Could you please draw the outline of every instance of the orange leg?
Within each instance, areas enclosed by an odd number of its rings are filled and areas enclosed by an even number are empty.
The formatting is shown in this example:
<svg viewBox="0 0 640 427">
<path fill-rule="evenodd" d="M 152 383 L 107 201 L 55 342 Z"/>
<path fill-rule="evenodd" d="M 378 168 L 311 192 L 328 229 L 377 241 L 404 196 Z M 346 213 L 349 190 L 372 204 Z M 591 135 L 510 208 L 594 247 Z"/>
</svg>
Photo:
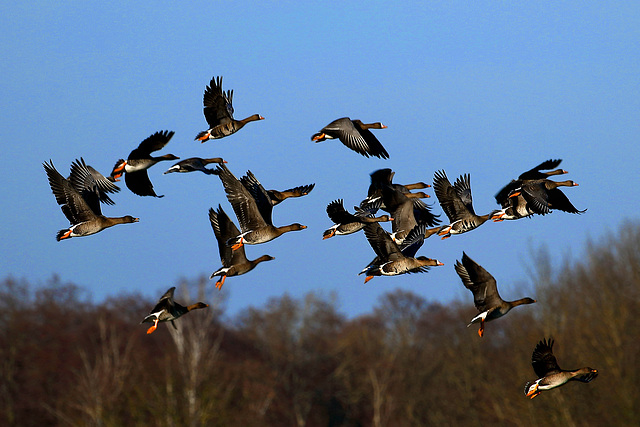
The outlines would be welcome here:
<svg viewBox="0 0 640 427">
<path fill-rule="evenodd" d="M 233 251 L 237 250 L 241 247 L 243 246 L 243 238 L 240 238 L 240 241 L 238 243 L 234 244 L 231 246 Z"/>
<path fill-rule="evenodd" d="M 365 279 L 364 283 L 366 283 L 375 277 L 373 276 L 367 276 Z"/>
<path fill-rule="evenodd" d="M 222 287 L 226 278 L 226 275 L 224 275 L 220 278 L 222 279 L 218 281 L 215 286 L 216 286 L 217 289 L 221 290 Z"/>
<path fill-rule="evenodd" d="M 484 331 L 484 320 L 481 320 L 481 325 L 479 330 L 478 331 L 478 335 L 481 337 L 483 337 Z"/>
<path fill-rule="evenodd" d="M 151 334 L 152 333 L 156 330 L 159 319 L 160 318 L 156 318 L 156 319 L 153 326 L 152 326 L 147 330 L 147 334 Z"/>
</svg>

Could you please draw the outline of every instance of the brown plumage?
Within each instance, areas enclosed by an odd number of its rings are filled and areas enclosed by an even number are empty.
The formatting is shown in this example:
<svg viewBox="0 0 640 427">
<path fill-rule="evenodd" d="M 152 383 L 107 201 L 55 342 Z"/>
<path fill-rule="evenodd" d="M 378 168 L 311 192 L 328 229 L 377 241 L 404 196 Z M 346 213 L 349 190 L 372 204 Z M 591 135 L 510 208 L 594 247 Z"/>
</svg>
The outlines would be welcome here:
<svg viewBox="0 0 640 427">
<path fill-rule="evenodd" d="M 275 206 L 283 201 L 288 198 L 295 198 L 304 196 L 311 192 L 315 186 L 313 182 L 312 184 L 300 186 L 281 191 L 275 190 L 267 190 L 272 205 Z"/>
<path fill-rule="evenodd" d="M 243 246 L 234 251 L 226 242 L 240 234 L 235 225 L 224 211 L 220 205 L 217 211 L 212 208 L 209 211 L 209 219 L 217 241 L 222 267 L 211 274 L 210 279 L 220 275 L 220 280 L 216 282 L 216 288 L 221 289 L 227 277 L 242 275 L 254 269 L 260 262 L 273 260 L 273 256 L 264 255 L 254 260 L 247 260 Z"/>
<path fill-rule="evenodd" d="M 524 181 L 520 187 L 512 192 L 509 196 L 511 198 L 522 196 L 530 208 L 537 213 L 544 214 L 548 213 L 552 210 L 559 210 L 570 213 L 579 214 L 586 212 L 586 210 L 579 210 L 571 203 L 567 197 L 558 187 L 573 187 L 579 185 L 572 180 L 560 181 L 554 181 L 545 179 Z"/>
<path fill-rule="evenodd" d="M 377 170 L 370 174 L 371 180 L 366 199 L 362 202 L 361 206 L 379 199 L 381 204 L 380 208 L 390 213 L 393 218 L 392 231 L 396 242 L 401 243 L 408 233 L 419 223 L 434 226 L 440 223 L 439 216 L 432 213 L 430 207 L 420 199 L 430 197 L 424 192 L 413 193 L 409 190 L 429 188 L 431 185 L 421 182 L 403 185 L 392 182 L 395 172 L 388 168 Z"/>
<path fill-rule="evenodd" d="M 255 198 L 243 184 L 229 170 L 226 165 L 222 164 L 216 168 L 214 173 L 220 177 L 226 192 L 228 201 L 232 206 L 240 225 L 241 234 L 229 240 L 227 244 L 236 250 L 244 244 L 258 244 L 270 241 L 287 232 L 305 229 L 306 226 L 296 223 L 285 226 L 275 227 L 272 223 L 271 214 L 272 206 L 265 191 L 258 191 Z"/>
<path fill-rule="evenodd" d="M 193 157 L 191 158 L 185 159 L 178 162 L 173 165 L 166 171 L 163 173 L 165 174 L 177 172 L 178 173 L 185 173 L 197 171 L 200 171 L 206 174 L 213 174 L 213 170 L 205 167 L 207 165 L 213 163 L 226 163 L 226 161 L 219 157 L 211 158 L 205 158 Z"/>
<path fill-rule="evenodd" d="M 508 197 L 510 193 L 521 186 L 524 180 L 525 181 L 544 179 L 555 175 L 566 174 L 567 170 L 560 169 L 552 170 L 548 172 L 543 172 L 543 170 L 549 170 L 555 168 L 557 168 L 562 161 L 562 159 L 551 159 L 545 161 L 531 169 L 519 175 L 518 179 L 512 181 L 501 189 L 495 196 L 496 201 L 502 208 L 506 208 L 508 203 Z"/>
<path fill-rule="evenodd" d="M 461 175 L 452 186 L 444 171 L 435 171 L 433 186 L 436 195 L 441 206 L 451 223 L 441 227 L 438 233 L 444 240 L 454 234 L 461 234 L 472 230 L 483 224 L 489 219 L 491 214 L 481 215 L 476 215 L 473 207 L 469 173 Z"/>
<path fill-rule="evenodd" d="M 311 192 L 315 186 L 314 184 L 299 186 L 282 191 L 274 190 L 266 190 L 251 171 L 247 171 L 246 175 L 240 178 L 243 185 L 247 188 L 254 198 L 262 198 L 266 192 L 266 199 L 271 206 L 275 206 L 288 198 L 295 198 L 304 196 Z"/>
<path fill-rule="evenodd" d="M 356 214 L 351 214 L 344 208 L 342 198 L 329 203 L 326 208 L 327 213 L 332 222 L 334 222 L 334 226 L 324 231 L 323 236 L 323 240 L 333 237 L 335 235 L 346 235 L 355 233 L 363 229 L 367 223 L 393 221 L 393 218 L 388 215 L 374 216 L 379 206 L 380 202 L 366 210 L 355 206 Z"/>
<path fill-rule="evenodd" d="M 87 189 L 83 187 L 75 188 L 71 181 L 63 177 L 55 168 L 51 160 L 50 163 L 42 163 L 47 174 L 50 186 L 58 204 L 71 224 L 71 228 L 59 230 L 55 238 L 59 241 L 64 239 L 91 235 L 118 224 L 137 222 L 140 220 L 129 215 L 122 217 L 105 217 L 101 212 L 98 194 L 92 189 Z M 82 168 L 81 164 L 73 163 L 71 174 L 74 182 L 82 184 L 90 179 L 90 171 L 86 168 Z"/>
<path fill-rule="evenodd" d="M 147 330 L 147 334 L 150 334 L 156 330 L 158 322 L 163 322 L 170 321 L 174 328 L 178 329 L 173 321 L 185 314 L 195 309 L 199 309 L 208 307 L 207 304 L 200 302 L 187 306 L 183 306 L 174 301 L 173 295 L 176 288 L 172 286 L 160 299 L 156 306 L 151 310 L 149 315 L 144 318 L 140 324 L 152 322 L 155 323 Z"/>
<path fill-rule="evenodd" d="M 531 298 L 526 297 L 515 301 L 504 301 L 499 295 L 495 278 L 481 266 L 471 259 L 463 252 L 462 260 L 455 263 L 455 270 L 461 279 L 464 286 L 471 291 L 474 297 L 474 303 L 480 314 L 472 319 L 467 327 L 479 322 L 481 323 L 478 333 L 481 338 L 484 332 L 484 323 L 501 317 L 505 315 L 513 308 L 519 305 L 535 303 L 536 301 Z"/>
<path fill-rule="evenodd" d="M 537 213 L 525 199 L 521 194 L 517 194 L 513 197 L 508 197 L 501 210 L 495 210 L 491 212 L 490 217 L 494 222 L 499 222 L 505 220 L 515 220 L 531 216 Z M 543 215 L 546 213 L 541 213 L 539 214 Z"/>
<path fill-rule="evenodd" d="M 111 174 L 113 178 L 117 180 L 123 173 L 125 176 L 125 182 L 127 187 L 135 194 L 141 196 L 164 197 L 156 195 L 152 184 L 148 176 L 147 169 L 161 161 L 176 160 L 180 158 L 172 154 L 166 154 L 162 156 L 154 157 L 150 154 L 165 147 L 173 136 L 175 132 L 171 131 L 160 131 L 153 134 L 141 142 L 137 148 L 130 152 L 127 160 L 119 159 L 116 163 Z"/>
<path fill-rule="evenodd" d="M 71 166 L 71 173 L 68 179 L 71 183 L 81 194 L 85 191 L 89 191 L 95 193 L 101 203 L 112 205 L 115 204 L 107 193 L 117 193 L 121 189 L 113 183 L 116 181 L 112 176 L 106 177 L 89 165 L 87 165 L 81 156 L 80 160 L 76 159 Z"/>
<path fill-rule="evenodd" d="M 359 274 L 366 273 L 365 284 L 375 276 L 391 276 L 409 273 L 427 272 L 430 266 L 439 266 L 444 265 L 437 260 L 421 256 L 415 257 L 416 252 L 422 245 L 425 233 L 426 225 L 422 224 L 415 227 L 405 239 L 402 245 L 398 245 L 385 230 L 378 223 L 365 224 L 364 231 L 365 235 L 377 257 L 366 267 Z"/>
<path fill-rule="evenodd" d="M 369 129 L 383 129 L 388 127 L 379 122 L 366 124 L 359 120 L 352 120 L 348 117 L 344 117 L 333 121 L 311 137 L 311 141 L 320 142 L 329 139 L 338 139 L 348 148 L 366 157 L 373 156 L 385 159 L 389 158 L 389 155 L 382 145 Z"/>
<path fill-rule="evenodd" d="M 587 383 L 596 378 L 598 374 L 597 370 L 589 367 L 585 367 L 575 370 L 565 370 L 560 368 L 552 351 L 554 340 L 552 338 L 541 340 L 536 346 L 532 354 L 532 366 L 539 379 L 526 383 L 524 392 L 526 396 L 532 399 L 537 396 L 543 391 L 552 389 L 563 385 L 570 381 L 577 381 Z"/>
<path fill-rule="evenodd" d="M 233 134 L 238 131 L 248 123 L 254 121 L 265 119 L 257 113 L 241 120 L 234 120 L 233 115 L 234 111 L 232 103 L 233 99 L 233 90 L 229 90 L 225 93 L 222 89 L 222 76 L 211 78 L 210 84 L 206 88 L 203 96 L 204 114 L 206 120 L 209 126 L 208 130 L 199 132 L 195 139 L 204 142 L 210 139 L 219 139 Z"/>
</svg>

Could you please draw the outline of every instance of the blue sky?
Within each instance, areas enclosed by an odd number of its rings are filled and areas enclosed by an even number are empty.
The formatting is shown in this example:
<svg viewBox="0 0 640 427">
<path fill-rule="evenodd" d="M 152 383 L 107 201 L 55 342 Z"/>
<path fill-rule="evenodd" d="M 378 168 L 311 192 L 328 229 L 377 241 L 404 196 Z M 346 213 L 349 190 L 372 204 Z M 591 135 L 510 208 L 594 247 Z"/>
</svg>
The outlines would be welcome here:
<svg viewBox="0 0 640 427">
<path fill-rule="evenodd" d="M 617 231 L 625 219 L 637 219 L 640 91 L 640 5 L 632 3 L 536 2 L 375 2 L 364 4 L 286 2 L 191 2 L 185 5 L 174 2 L 51 2 L 9 3 L 0 6 L 1 93 L 4 107 L 0 122 L 3 155 L 0 159 L 3 187 L 0 273 L 42 284 L 54 274 L 90 289 L 95 301 L 124 292 L 138 292 L 155 298 L 181 279 L 208 275 L 221 266 L 207 211 L 219 204 L 234 218 L 218 177 L 201 174 L 162 174 L 172 163 L 156 165 L 148 172 L 161 199 L 137 197 L 125 187 L 103 211 L 106 216 L 135 215 L 141 222 L 118 226 L 90 237 L 55 242 L 55 232 L 68 225 L 48 186 L 42 162 L 51 159 L 64 175 L 73 159 L 81 157 L 105 174 L 152 132 L 167 129 L 177 133 L 162 152 L 184 157 L 224 157 L 236 177 L 251 169 L 266 188 L 282 189 L 315 182 L 316 188 L 305 198 L 288 200 L 274 209 L 274 224 L 304 223 L 309 229 L 285 235 L 269 243 L 245 248 L 250 259 L 267 253 L 277 258 L 248 274 L 224 282 L 228 315 L 286 292 L 298 298 L 310 291 L 336 294 L 339 309 L 351 317 L 369 311 L 380 295 L 399 287 L 443 303 L 457 296 L 471 302 L 452 266 L 464 251 L 496 276 L 504 299 L 533 296 L 531 249 L 546 245 L 556 262 L 581 256 L 586 241 Z M 435 171 L 443 168 L 452 180 L 462 173 L 470 173 L 476 213 L 483 214 L 497 208 L 492 196 L 513 177 L 549 158 L 563 158 L 562 166 L 580 186 L 564 190 L 583 216 L 556 212 L 544 217 L 484 225 L 473 232 L 442 241 L 432 236 L 418 252 L 446 263 L 424 274 L 377 278 L 365 285 L 358 273 L 374 255 L 363 234 L 322 240 L 322 232 L 331 225 L 324 208 L 332 199 L 343 198 L 349 210 L 366 195 L 370 172 L 385 167 L 394 169 L 396 183 L 431 182 Z M 227 138 L 201 144 L 192 138 L 207 127 L 202 112 L 202 93 L 212 76 L 223 75 L 224 89 L 233 89 L 236 119 L 258 113 L 266 118 Z M 388 129 L 374 131 L 391 156 L 389 160 L 365 158 L 334 141 L 313 144 L 309 137 L 331 121 L 342 116 L 385 123 Z M 222 298 L 211 280 L 211 299 Z M 435 211 L 441 213 L 432 190 L 428 189 Z"/>
</svg>

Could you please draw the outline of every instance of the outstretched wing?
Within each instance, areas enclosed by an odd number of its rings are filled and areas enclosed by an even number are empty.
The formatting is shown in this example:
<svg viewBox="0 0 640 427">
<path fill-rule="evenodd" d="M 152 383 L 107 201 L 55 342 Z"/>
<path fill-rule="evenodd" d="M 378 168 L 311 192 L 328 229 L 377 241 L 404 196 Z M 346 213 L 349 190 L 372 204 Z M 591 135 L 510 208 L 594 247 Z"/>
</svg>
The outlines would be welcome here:
<svg viewBox="0 0 640 427">
<path fill-rule="evenodd" d="M 217 241 L 219 250 L 220 257 L 223 267 L 228 267 L 246 261 L 244 246 L 234 251 L 225 243 L 230 239 L 234 238 L 240 234 L 238 229 L 222 208 L 220 204 L 216 212 L 212 207 L 209 211 L 209 219 Z"/>
<path fill-rule="evenodd" d="M 271 223 L 271 218 L 267 221 L 262 215 L 257 205 L 256 201 L 249 191 L 229 170 L 225 164 L 219 164 L 213 173 L 220 177 L 226 192 L 227 198 L 233 209 L 239 222 L 242 232 L 245 232 L 261 228 Z"/>
<path fill-rule="evenodd" d="M 234 112 L 232 104 L 233 91 L 228 91 L 225 93 L 222 89 L 222 76 L 211 78 L 210 84 L 206 88 L 203 97 L 204 112 L 205 118 L 211 129 L 212 128 L 232 121 Z"/>
<path fill-rule="evenodd" d="M 101 214 L 99 202 L 95 194 L 92 200 L 88 201 L 74 188 L 72 184 L 57 171 L 51 160 L 50 163 L 42 163 L 47 174 L 50 186 L 54 195 L 64 214 L 72 225 L 94 219 L 96 216 Z"/>
<path fill-rule="evenodd" d="M 541 340 L 536 346 L 532 354 L 532 366 L 537 376 L 541 378 L 552 372 L 560 371 L 560 368 L 552 351 L 552 347 L 554 343 L 554 339 L 550 338 Z"/>
<path fill-rule="evenodd" d="M 141 142 L 138 147 L 131 152 L 128 159 L 139 159 L 148 158 L 152 152 L 159 150 L 166 146 L 175 133 L 174 131 L 169 131 L 165 130 L 163 131 L 159 131 L 151 135 Z"/>
<path fill-rule="evenodd" d="M 249 169 L 244 177 L 239 178 L 241 182 L 249 192 L 254 199 L 262 217 L 268 224 L 272 224 L 272 210 L 274 205 L 268 193 L 252 172 Z"/>
<path fill-rule="evenodd" d="M 456 260 L 455 269 L 462 281 L 464 286 L 471 291 L 474 297 L 474 304 L 480 313 L 499 306 L 503 301 L 499 295 L 495 278 L 491 274 L 464 253 L 461 262 Z"/>
</svg>

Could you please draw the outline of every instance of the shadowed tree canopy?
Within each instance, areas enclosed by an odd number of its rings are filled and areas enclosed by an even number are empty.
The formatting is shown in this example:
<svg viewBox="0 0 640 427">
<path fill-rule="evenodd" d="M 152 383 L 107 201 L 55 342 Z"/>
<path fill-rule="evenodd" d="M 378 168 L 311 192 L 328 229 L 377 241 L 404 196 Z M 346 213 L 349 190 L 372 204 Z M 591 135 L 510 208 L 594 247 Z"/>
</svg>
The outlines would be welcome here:
<svg viewBox="0 0 640 427">
<path fill-rule="evenodd" d="M 476 310 L 466 300 L 443 305 L 398 288 L 383 295 L 370 313 L 350 320 L 339 312 L 335 296 L 312 292 L 299 300 L 286 295 L 271 300 L 263 307 L 252 307 L 233 318 L 224 318 L 224 299 L 205 277 L 179 282 L 175 293 L 185 300 L 221 301 L 206 310 L 198 310 L 176 321 L 177 329 L 163 327 L 148 337 L 139 321 L 157 301 L 134 294 L 114 296 L 100 303 L 93 303 L 84 289 L 71 283 L 62 283 L 55 277 L 39 287 L 8 276 L 0 284 L 0 426 L 53 426 L 64 425 L 119 426 L 123 425 L 264 426 L 294 425 L 299 426 L 531 425 L 544 418 L 544 424 L 573 426 L 636 425 L 640 423 L 638 361 L 640 357 L 640 322 L 640 225 L 627 222 L 621 231 L 587 244 L 579 260 L 554 263 L 542 247 L 532 252 L 530 277 L 538 302 L 535 309 L 512 313 L 510 322 L 495 322 L 491 336 L 481 339 L 465 325 Z M 599 369 L 600 377 L 584 388 L 570 385 L 544 393 L 532 403 L 522 393 L 525 382 L 532 377 L 531 348 L 544 336 L 553 336 L 561 346 L 561 364 L 568 367 L 586 362 Z"/>
</svg>

